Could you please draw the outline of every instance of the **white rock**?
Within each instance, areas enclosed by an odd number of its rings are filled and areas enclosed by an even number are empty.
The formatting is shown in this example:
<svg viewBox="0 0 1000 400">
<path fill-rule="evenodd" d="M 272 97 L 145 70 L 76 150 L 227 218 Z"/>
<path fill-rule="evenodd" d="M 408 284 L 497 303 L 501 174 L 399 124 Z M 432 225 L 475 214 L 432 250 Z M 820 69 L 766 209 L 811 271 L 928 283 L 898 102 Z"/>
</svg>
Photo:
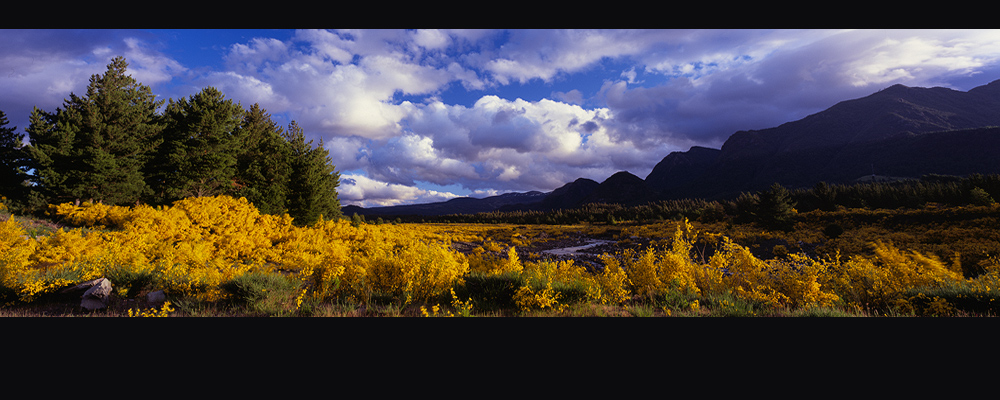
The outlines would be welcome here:
<svg viewBox="0 0 1000 400">
<path fill-rule="evenodd" d="M 110 281 L 104 277 L 94 281 L 94 285 L 89 288 L 82 296 L 81 307 L 90 310 L 105 308 L 112 291 L 112 286 Z"/>
</svg>

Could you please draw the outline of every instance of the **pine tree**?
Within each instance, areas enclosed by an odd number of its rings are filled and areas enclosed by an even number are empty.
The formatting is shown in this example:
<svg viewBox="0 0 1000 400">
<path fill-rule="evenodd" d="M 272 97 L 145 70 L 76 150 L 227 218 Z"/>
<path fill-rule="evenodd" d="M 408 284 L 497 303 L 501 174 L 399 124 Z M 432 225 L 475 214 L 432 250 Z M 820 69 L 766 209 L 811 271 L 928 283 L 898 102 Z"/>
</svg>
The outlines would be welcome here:
<svg viewBox="0 0 1000 400">
<path fill-rule="evenodd" d="M 293 120 L 285 134 L 285 139 L 289 142 L 292 159 L 292 175 L 289 183 L 288 214 L 293 217 L 296 224 L 301 226 L 310 225 L 322 218 L 328 220 L 340 218 L 341 214 L 340 205 L 336 189 L 339 185 L 339 176 L 329 157 L 329 152 L 325 149 L 321 140 L 319 146 L 314 148 L 311 140 L 306 143 L 303 130 Z"/>
<path fill-rule="evenodd" d="M 796 203 L 791 198 L 791 194 L 788 190 L 778 183 L 774 183 L 769 189 L 760 193 L 757 209 L 757 213 L 758 221 L 766 227 L 777 229 L 787 229 L 791 228 L 792 217 L 796 214 L 794 207 Z"/>
<path fill-rule="evenodd" d="M 9 122 L 4 112 L 0 110 L 0 196 L 4 196 L 10 201 L 22 201 L 26 194 L 24 183 L 27 178 L 25 155 L 23 148 L 24 134 L 16 133 L 16 127 L 7 127 Z"/>
<path fill-rule="evenodd" d="M 233 192 L 233 196 L 246 198 L 263 213 L 278 215 L 286 212 L 288 183 L 291 175 L 291 148 L 284 139 L 282 129 L 275 124 L 265 110 L 255 103 L 245 115 L 237 135 L 243 141 L 241 147 L 245 150 L 237 159 L 237 171 L 234 179 L 236 186 Z"/>
<path fill-rule="evenodd" d="M 27 158 L 26 162 L 29 169 L 36 171 L 29 179 L 34 183 L 30 195 L 39 205 L 52 201 L 59 202 L 69 198 L 63 185 L 67 178 L 63 171 L 71 159 L 70 153 L 72 148 L 73 140 L 72 132 L 55 129 L 54 115 L 34 107 L 29 119 L 29 125 L 26 131 L 30 140 L 30 144 L 24 148 Z"/>
<path fill-rule="evenodd" d="M 825 182 L 820 181 L 814 185 L 812 192 L 816 202 L 817 208 L 824 211 L 832 211 L 836 210 L 836 190 Z"/>
<path fill-rule="evenodd" d="M 145 180 L 144 168 L 160 142 L 161 123 L 156 109 L 164 102 L 156 100 L 150 89 L 126 74 L 128 64 L 123 57 L 117 57 L 109 64 L 105 75 L 92 75 L 84 98 L 72 93 L 61 108 L 50 114 L 37 109 L 33 111 L 28 132 L 31 143 L 27 153 L 36 169 L 35 179 L 49 202 L 86 199 L 113 204 L 129 204 L 139 201 L 151 192 Z"/>
<path fill-rule="evenodd" d="M 225 98 L 223 94 L 213 87 L 206 87 L 197 94 L 176 101 L 170 100 L 164 112 L 165 126 L 163 136 L 164 140 L 154 165 L 161 171 L 153 177 L 157 191 L 156 197 L 159 202 L 168 202 L 187 197 L 211 196 L 230 193 L 233 189 L 238 157 L 242 152 L 242 141 L 237 135 L 245 112 L 239 104 Z"/>
</svg>

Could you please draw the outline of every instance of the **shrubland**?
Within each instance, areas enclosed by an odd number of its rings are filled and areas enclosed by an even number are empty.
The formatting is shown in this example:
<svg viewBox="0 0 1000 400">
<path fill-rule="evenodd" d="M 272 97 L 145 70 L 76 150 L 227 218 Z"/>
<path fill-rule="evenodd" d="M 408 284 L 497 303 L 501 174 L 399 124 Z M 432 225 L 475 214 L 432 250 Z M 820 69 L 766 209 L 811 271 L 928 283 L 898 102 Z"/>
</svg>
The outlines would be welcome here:
<svg viewBox="0 0 1000 400">
<path fill-rule="evenodd" d="M 815 315 L 910 316 L 995 315 L 1000 269 L 998 238 L 991 230 L 1000 211 L 996 204 L 897 210 L 846 209 L 793 213 L 788 229 L 770 229 L 727 221 L 702 222 L 685 219 L 605 224 L 549 225 L 406 223 L 353 223 L 349 219 L 323 220 L 300 227 L 287 215 L 262 214 L 244 198 L 218 196 L 186 198 L 165 206 L 112 206 L 95 203 L 49 205 L 48 226 L 5 212 L 0 215 L 0 293 L 4 310 L 17 310 L 53 301 L 63 288 L 104 276 L 114 281 L 116 303 L 130 306 L 110 315 L 249 315 L 560 316 L 564 315 L 777 316 Z M 614 250 L 601 253 L 597 264 L 541 256 L 535 248 L 572 235 L 609 238 L 618 242 Z M 136 308 L 140 298 L 151 290 L 163 290 L 171 303 Z"/>
</svg>

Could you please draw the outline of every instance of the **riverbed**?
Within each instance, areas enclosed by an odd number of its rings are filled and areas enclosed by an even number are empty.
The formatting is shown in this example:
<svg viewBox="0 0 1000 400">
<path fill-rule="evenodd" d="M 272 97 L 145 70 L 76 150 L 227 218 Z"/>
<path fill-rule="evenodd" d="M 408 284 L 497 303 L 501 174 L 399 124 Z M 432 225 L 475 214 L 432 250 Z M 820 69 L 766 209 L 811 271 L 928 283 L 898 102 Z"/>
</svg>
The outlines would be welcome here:
<svg viewBox="0 0 1000 400">
<path fill-rule="evenodd" d="M 579 255 L 584 250 L 598 246 L 615 243 L 617 242 L 611 240 L 591 239 L 587 239 L 586 244 L 582 245 L 549 249 L 541 251 L 541 253 L 549 254 L 559 256 L 572 256 Z"/>
</svg>

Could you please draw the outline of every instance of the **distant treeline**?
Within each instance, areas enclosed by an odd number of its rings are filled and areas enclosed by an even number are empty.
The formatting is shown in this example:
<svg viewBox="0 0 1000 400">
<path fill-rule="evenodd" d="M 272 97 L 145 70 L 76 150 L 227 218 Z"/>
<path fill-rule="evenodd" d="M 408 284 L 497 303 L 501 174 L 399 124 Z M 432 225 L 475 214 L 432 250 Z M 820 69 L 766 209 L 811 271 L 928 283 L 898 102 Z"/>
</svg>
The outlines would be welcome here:
<svg viewBox="0 0 1000 400">
<path fill-rule="evenodd" d="M 924 207 L 928 203 L 937 203 L 945 205 L 987 204 L 1000 197 L 1000 174 L 974 174 L 964 177 L 931 174 L 917 179 L 908 179 L 884 182 L 870 182 L 847 185 L 828 185 L 824 183 L 818 183 L 812 188 L 792 191 L 792 197 L 798 204 L 798 211 L 809 211 L 815 209 L 831 210 L 839 206 L 850 208 L 889 209 Z"/>
<path fill-rule="evenodd" d="M 157 99 L 150 89 L 125 73 L 128 65 L 124 58 L 118 56 L 109 64 L 105 75 L 93 75 L 83 97 L 73 94 L 56 111 L 33 110 L 27 131 L 29 143 L 23 144 L 24 134 L 17 134 L 0 110 L 0 193 L 9 207 L 26 213 L 42 211 L 47 204 L 88 201 L 114 205 L 152 204 L 165 205 L 187 197 L 227 195 L 248 198 L 262 213 L 291 215 L 297 224 L 309 224 L 323 217 L 330 219 L 341 216 L 337 191 L 339 177 L 322 142 L 317 146 L 306 140 L 303 130 L 293 121 L 286 130 L 276 125 L 266 111 L 257 104 L 245 109 L 213 87 L 208 87 L 189 97 L 165 102 Z"/>
<path fill-rule="evenodd" d="M 927 175 L 919 179 L 841 184 L 817 183 L 814 187 L 790 190 L 776 184 L 769 189 L 753 193 L 744 193 L 734 199 L 718 201 L 695 199 L 668 200 L 628 207 L 617 204 L 588 204 L 578 208 L 547 211 L 497 211 L 473 214 L 461 214 L 441 216 L 399 216 L 394 220 L 404 222 L 436 222 L 540 224 L 617 223 L 624 221 L 668 220 L 685 218 L 706 222 L 731 220 L 740 223 L 756 223 L 773 228 L 786 228 L 793 213 L 817 210 L 831 211 L 842 208 L 893 209 L 923 207 L 929 203 L 957 206 L 962 205 L 989 205 L 1000 195 L 1000 175 L 973 174 L 967 177 Z"/>
</svg>

